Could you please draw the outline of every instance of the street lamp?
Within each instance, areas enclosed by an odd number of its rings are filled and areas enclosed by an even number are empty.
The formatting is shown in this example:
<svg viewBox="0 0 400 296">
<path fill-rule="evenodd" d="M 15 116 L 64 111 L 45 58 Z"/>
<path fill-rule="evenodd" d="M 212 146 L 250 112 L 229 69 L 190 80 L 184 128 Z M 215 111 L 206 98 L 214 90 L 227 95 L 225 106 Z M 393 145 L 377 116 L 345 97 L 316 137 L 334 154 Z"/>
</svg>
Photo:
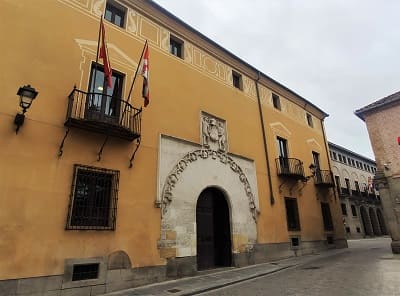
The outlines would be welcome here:
<svg viewBox="0 0 400 296">
<path fill-rule="evenodd" d="M 22 109 L 22 113 L 17 113 L 14 120 L 14 124 L 17 126 L 16 131 L 16 135 L 23 124 L 25 118 L 25 114 L 30 107 L 33 101 L 39 93 L 35 90 L 36 89 L 29 85 L 29 84 L 19 88 L 17 94 L 20 98 L 20 102 L 19 105 Z"/>
</svg>

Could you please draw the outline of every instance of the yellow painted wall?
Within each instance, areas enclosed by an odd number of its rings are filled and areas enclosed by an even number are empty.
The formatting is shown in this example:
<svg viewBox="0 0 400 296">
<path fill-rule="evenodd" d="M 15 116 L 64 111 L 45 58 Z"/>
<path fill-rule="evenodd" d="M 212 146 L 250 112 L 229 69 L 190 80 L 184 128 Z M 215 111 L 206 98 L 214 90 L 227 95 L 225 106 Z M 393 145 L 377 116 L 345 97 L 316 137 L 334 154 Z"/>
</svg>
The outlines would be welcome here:
<svg viewBox="0 0 400 296">
<path fill-rule="evenodd" d="M 144 42 L 143 36 L 155 36 L 156 40 L 150 42 L 150 80 L 151 102 L 142 114 L 142 141 L 132 169 L 128 168 L 130 156 L 135 146 L 129 142 L 111 138 L 105 147 L 101 161 L 95 160 L 105 136 L 72 128 L 66 140 L 62 157 L 57 157 L 58 149 L 66 130 L 64 124 L 67 107 L 67 97 L 75 84 L 86 91 L 91 60 L 95 60 L 95 52 L 84 55 L 77 39 L 97 41 L 99 19 L 93 1 L 53 0 L 27 1 L 0 1 L 0 43 L 3 49 L 0 61 L 2 98 L 0 102 L 0 200 L 2 207 L 0 214 L 0 279 L 6 279 L 59 274 L 64 273 L 64 259 L 105 256 L 114 251 L 123 250 L 129 255 L 134 267 L 166 264 L 157 250 L 157 241 L 160 237 L 160 209 L 153 207 L 156 195 L 158 146 L 159 134 L 165 134 L 195 142 L 200 140 L 200 112 L 205 111 L 226 120 L 230 152 L 255 160 L 261 213 L 257 225 L 259 243 L 288 242 L 284 196 L 288 196 L 287 187 L 282 194 L 277 190 L 282 181 L 276 175 L 275 159 L 277 155 L 275 139 L 276 134 L 269 124 L 280 122 L 292 133 L 288 139 L 290 157 L 302 158 L 306 169 L 312 161 L 312 146 L 306 141 L 313 138 L 320 146 L 321 168 L 329 169 L 321 122 L 314 116 L 315 128 L 308 128 L 303 108 L 281 95 L 283 111 L 275 111 L 270 103 L 270 88 L 261 86 L 263 109 L 275 199 L 275 204 L 271 206 L 261 128 L 253 82 L 245 75 L 245 92 L 234 88 L 229 83 L 229 66 L 219 61 L 226 74 L 212 74 L 209 69 L 196 67 L 195 57 L 206 54 L 192 49 L 192 62 L 171 56 L 165 46 L 165 37 L 169 34 L 167 29 L 155 23 L 149 22 L 142 26 L 142 31 L 136 35 L 106 22 L 107 40 L 137 64 Z M 65 230 L 74 164 L 80 164 L 119 170 L 120 174 L 116 231 L 100 231 Z M 302 195 L 298 198 L 303 240 L 325 240 L 317 190 L 311 179 L 302 191 Z M 20 86 L 29 83 L 40 92 L 27 113 L 25 122 L 17 136 L 12 119 L 19 110 L 16 92 Z M 126 73 L 127 77 L 124 88 L 127 95 L 133 73 L 132 66 L 120 64 L 123 59 L 110 45 L 111 63 L 116 70 Z M 338 238 L 344 238 L 338 204 L 331 195 L 333 215 Z M 142 105 L 140 94 L 142 81 L 139 77 L 131 101 L 136 108 Z M 209 68 L 216 65 L 203 57 Z"/>
</svg>

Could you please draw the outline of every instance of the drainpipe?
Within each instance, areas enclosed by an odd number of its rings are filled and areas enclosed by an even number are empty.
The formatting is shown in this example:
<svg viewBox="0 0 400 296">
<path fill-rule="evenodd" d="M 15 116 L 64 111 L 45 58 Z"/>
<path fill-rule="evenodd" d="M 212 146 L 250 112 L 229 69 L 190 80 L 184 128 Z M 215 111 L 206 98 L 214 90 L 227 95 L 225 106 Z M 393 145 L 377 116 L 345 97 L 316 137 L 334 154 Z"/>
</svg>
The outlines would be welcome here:
<svg viewBox="0 0 400 296">
<path fill-rule="evenodd" d="M 266 159 L 267 171 L 268 181 L 270 193 L 270 205 L 274 205 L 275 201 L 273 193 L 272 183 L 271 176 L 269 159 L 268 154 L 267 143 L 265 130 L 263 116 L 261 102 L 259 91 L 259 87 L 258 86 L 260 78 L 260 72 L 258 72 L 257 75 L 257 79 L 255 82 L 257 99 L 258 103 L 259 113 L 263 139 L 264 149 Z"/>
</svg>

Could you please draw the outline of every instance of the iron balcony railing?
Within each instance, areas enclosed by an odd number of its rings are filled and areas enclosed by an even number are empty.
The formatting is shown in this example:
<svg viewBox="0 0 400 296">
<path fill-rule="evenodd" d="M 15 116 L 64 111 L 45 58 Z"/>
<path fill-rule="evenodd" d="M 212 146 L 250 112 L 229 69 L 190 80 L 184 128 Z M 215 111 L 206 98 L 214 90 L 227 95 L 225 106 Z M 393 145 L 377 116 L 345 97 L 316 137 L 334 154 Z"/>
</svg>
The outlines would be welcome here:
<svg viewBox="0 0 400 296">
<path fill-rule="evenodd" d="M 314 176 L 315 184 L 316 186 L 325 187 L 332 187 L 334 186 L 333 175 L 331 171 L 329 170 L 321 170 L 317 169 Z"/>
<path fill-rule="evenodd" d="M 350 193 L 349 189 L 345 187 L 341 187 L 341 194 L 344 195 L 350 195 Z"/>
<path fill-rule="evenodd" d="M 303 164 L 301 160 L 294 158 L 290 158 L 278 157 L 280 158 L 276 158 L 276 160 L 277 172 L 279 176 L 285 176 L 297 179 L 304 179 L 305 177 Z"/>
<path fill-rule="evenodd" d="M 68 106 L 65 125 L 80 128 L 91 131 L 118 137 L 130 141 L 140 137 L 141 131 L 141 117 L 142 109 L 135 108 L 129 103 L 117 97 L 101 93 L 91 92 L 83 92 L 75 87 L 68 97 Z"/>
</svg>

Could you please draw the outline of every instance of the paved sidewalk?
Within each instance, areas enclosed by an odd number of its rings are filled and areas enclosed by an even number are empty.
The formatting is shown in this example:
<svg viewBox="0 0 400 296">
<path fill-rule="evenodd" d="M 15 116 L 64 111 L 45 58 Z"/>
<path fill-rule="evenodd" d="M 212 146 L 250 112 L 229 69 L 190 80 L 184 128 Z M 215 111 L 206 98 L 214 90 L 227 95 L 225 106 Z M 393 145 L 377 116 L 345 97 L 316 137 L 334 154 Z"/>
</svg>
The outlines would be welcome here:
<svg viewBox="0 0 400 296">
<path fill-rule="evenodd" d="M 332 256 L 348 251 L 348 249 L 335 249 L 325 251 L 315 254 L 289 258 L 272 262 L 254 265 L 241 268 L 233 268 L 228 270 L 218 271 L 192 277 L 188 277 L 149 285 L 106 294 L 104 295 L 123 296 L 139 295 L 144 296 L 162 296 L 166 295 L 171 296 L 183 296 L 196 295 L 203 292 L 209 291 L 237 283 L 242 282 L 293 267 L 311 262 L 315 260 Z"/>
</svg>

